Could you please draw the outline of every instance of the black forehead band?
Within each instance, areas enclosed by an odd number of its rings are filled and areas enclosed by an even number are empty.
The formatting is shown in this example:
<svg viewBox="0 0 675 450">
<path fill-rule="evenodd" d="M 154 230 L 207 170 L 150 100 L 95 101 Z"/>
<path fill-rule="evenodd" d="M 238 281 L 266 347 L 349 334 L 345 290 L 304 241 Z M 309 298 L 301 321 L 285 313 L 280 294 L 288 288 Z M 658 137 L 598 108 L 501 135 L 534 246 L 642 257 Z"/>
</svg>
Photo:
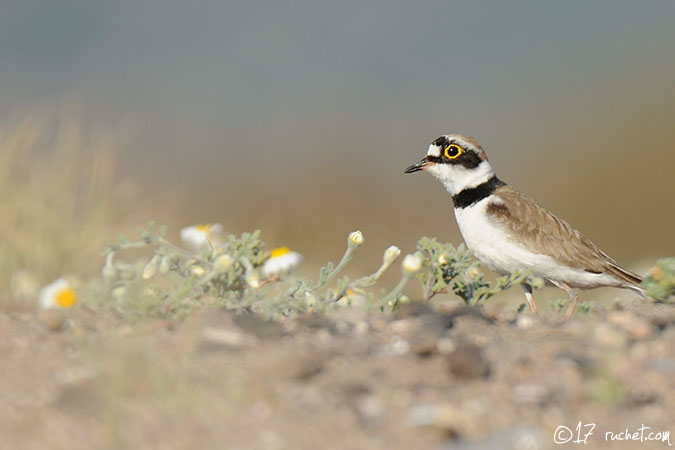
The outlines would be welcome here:
<svg viewBox="0 0 675 450">
<path fill-rule="evenodd" d="M 450 144 L 450 142 L 447 137 L 443 136 L 441 136 L 432 142 L 432 145 L 435 145 L 441 147 L 445 147 Z"/>
</svg>

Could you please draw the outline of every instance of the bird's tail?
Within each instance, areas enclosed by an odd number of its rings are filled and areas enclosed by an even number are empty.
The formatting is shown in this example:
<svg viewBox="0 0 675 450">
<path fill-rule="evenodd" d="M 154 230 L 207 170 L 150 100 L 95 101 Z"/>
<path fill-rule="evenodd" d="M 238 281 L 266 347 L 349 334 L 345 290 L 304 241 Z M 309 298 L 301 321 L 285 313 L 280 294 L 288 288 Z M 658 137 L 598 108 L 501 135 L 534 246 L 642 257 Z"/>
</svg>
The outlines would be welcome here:
<svg viewBox="0 0 675 450">
<path fill-rule="evenodd" d="M 607 267 L 607 272 L 623 282 L 624 284 L 622 287 L 632 290 L 644 297 L 644 288 L 641 287 L 642 277 L 621 267 L 617 264 L 610 264 L 608 268 Z"/>
</svg>

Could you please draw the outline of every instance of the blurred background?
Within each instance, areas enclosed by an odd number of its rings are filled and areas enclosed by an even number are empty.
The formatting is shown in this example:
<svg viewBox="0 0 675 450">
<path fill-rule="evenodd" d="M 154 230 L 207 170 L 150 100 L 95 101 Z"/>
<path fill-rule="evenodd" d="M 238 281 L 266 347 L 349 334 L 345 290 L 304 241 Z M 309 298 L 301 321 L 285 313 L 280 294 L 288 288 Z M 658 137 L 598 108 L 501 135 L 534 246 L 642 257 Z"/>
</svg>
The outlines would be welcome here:
<svg viewBox="0 0 675 450">
<path fill-rule="evenodd" d="M 348 231 L 361 228 L 368 240 L 358 264 L 375 269 L 385 247 L 394 243 L 408 253 L 421 235 L 457 243 L 461 241 L 452 215 L 451 200 L 438 182 L 423 174 L 403 175 L 404 168 L 420 159 L 433 138 L 452 131 L 474 135 L 485 148 L 499 176 L 573 224 L 614 257 L 633 270 L 644 270 L 654 259 L 675 254 L 675 126 L 675 3 L 666 0 L 643 3 L 624 1 L 577 3 L 441 1 L 417 2 L 392 1 L 290 2 L 209 1 L 189 3 L 179 1 L 91 2 L 83 0 L 7 1 L 0 6 L 0 110 L 5 152 L 18 141 L 6 137 L 32 135 L 19 178 L 32 178 L 35 196 L 48 196 L 51 177 L 76 178 L 98 166 L 96 195 L 85 202 L 75 196 L 60 210 L 71 222 L 81 209 L 113 202 L 116 213 L 95 213 L 96 220 L 81 220 L 74 234 L 90 233 L 105 242 L 115 240 L 120 227 L 109 226 L 119 212 L 125 224 L 141 225 L 152 219 L 170 225 L 175 237 L 181 225 L 218 221 L 232 234 L 259 228 L 270 246 L 286 245 L 305 255 L 307 268 L 340 258 Z M 72 146 L 70 173 L 55 166 L 52 151 L 60 147 L 65 162 Z M 24 186 L 16 180 L 6 184 L 5 192 Z M 70 193 L 82 192 L 81 183 L 75 183 Z M 15 217 L 11 209 L 2 220 Z"/>
</svg>

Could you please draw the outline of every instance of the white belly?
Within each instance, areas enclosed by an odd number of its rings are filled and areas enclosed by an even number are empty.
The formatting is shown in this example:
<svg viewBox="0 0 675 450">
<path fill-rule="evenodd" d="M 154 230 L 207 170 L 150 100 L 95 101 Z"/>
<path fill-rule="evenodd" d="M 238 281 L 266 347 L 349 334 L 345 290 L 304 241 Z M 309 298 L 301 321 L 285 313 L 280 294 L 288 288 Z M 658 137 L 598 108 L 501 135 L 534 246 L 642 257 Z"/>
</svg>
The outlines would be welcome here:
<svg viewBox="0 0 675 450">
<path fill-rule="evenodd" d="M 484 263 L 490 269 L 500 274 L 509 274 L 516 270 L 522 271 L 529 269 L 533 275 L 548 280 L 562 281 L 573 287 L 590 288 L 601 286 L 615 286 L 622 284 L 612 276 L 604 274 L 596 274 L 562 265 L 549 256 L 535 253 L 513 240 L 499 224 L 490 220 L 486 212 L 486 208 L 491 196 L 468 207 L 455 209 L 455 215 L 461 233 L 468 248 L 472 250 L 477 259 Z"/>
</svg>

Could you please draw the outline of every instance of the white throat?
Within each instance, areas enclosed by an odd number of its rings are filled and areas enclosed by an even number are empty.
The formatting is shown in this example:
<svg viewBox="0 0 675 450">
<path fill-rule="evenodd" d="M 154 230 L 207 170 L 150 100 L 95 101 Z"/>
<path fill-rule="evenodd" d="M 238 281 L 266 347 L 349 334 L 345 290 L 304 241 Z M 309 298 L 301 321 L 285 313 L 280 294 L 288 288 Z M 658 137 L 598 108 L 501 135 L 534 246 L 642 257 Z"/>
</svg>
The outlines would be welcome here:
<svg viewBox="0 0 675 450">
<path fill-rule="evenodd" d="M 476 168 L 468 169 L 461 165 L 445 164 L 435 164 L 427 169 L 432 175 L 442 182 L 447 191 L 453 196 L 466 189 L 473 188 L 487 181 L 495 175 L 494 171 L 488 161 L 484 160 Z"/>
</svg>

